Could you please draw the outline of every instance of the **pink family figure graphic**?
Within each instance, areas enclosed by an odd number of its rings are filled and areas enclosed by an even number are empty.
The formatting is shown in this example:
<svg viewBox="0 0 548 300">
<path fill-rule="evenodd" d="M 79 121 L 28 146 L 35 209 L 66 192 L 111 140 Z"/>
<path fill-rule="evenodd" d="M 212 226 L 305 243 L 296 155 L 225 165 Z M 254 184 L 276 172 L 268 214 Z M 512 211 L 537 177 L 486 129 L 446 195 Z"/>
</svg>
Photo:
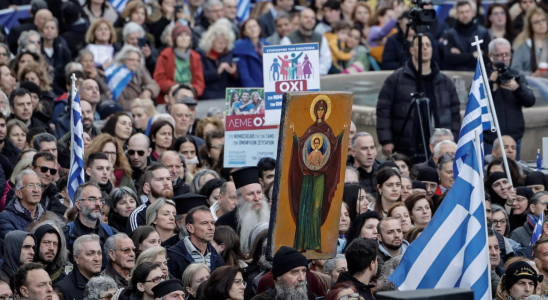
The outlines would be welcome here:
<svg viewBox="0 0 548 300">
<path fill-rule="evenodd" d="M 290 60 L 287 54 L 283 58 L 279 55 L 278 58 L 282 62 L 280 74 L 282 75 L 282 80 L 290 80 L 295 79 L 298 75 L 297 68 L 299 64 L 298 59 L 303 55 L 302 51 L 298 56 L 294 53 L 291 54 L 291 58 Z M 271 71 L 272 70 L 275 64 L 278 64 L 276 57 L 271 67 Z M 273 73 L 273 77 L 274 79 L 275 70 Z"/>
</svg>

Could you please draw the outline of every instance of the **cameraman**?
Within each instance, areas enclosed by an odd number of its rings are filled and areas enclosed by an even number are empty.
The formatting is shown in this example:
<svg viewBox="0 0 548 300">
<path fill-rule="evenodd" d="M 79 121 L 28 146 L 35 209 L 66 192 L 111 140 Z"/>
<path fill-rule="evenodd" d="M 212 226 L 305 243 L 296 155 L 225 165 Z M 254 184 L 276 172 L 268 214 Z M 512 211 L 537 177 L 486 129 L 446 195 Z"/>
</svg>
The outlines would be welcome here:
<svg viewBox="0 0 548 300">
<path fill-rule="evenodd" d="M 491 90 L 500 128 L 499 128 L 501 136 L 509 135 L 516 141 L 517 149 L 516 161 L 520 159 L 521 140 L 523 136 L 525 128 L 524 119 L 522 111 L 522 107 L 532 107 L 535 103 L 535 98 L 533 93 L 528 86 L 525 76 L 515 71 L 508 69 L 502 70 L 500 75 L 495 64 L 501 61 L 507 68 L 510 64 L 512 55 L 510 42 L 503 38 L 496 38 L 490 42 L 488 47 L 489 53 L 488 55 L 492 63 L 492 67 L 488 68 L 489 78 L 489 83 Z M 492 153 L 493 143 L 497 136 L 496 132 L 492 132 L 488 130 L 484 132 L 484 153 Z M 507 77 L 513 72 L 517 76 L 512 76 L 509 81 Z"/>
</svg>

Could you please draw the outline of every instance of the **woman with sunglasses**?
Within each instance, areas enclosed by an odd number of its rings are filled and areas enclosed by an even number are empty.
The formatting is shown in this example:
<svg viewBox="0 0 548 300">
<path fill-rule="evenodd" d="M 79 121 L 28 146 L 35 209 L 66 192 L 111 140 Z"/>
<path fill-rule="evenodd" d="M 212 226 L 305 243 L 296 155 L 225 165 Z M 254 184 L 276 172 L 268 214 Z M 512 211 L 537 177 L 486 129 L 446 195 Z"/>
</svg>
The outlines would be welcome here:
<svg viewBox="0 0 548 300">
<path fill-rule="evenodd" d="M 211 275 L 209 279 L 205 284 L 203 297 L 206 299 L 225 300 L 243 300 L 246 283 L 243 278 L 243 271 L 237 266 L 223 266 L 216 269 Z"/>
<path fill-rule="evenodd" d="M 116 282 L 112 278 L 108 276 L 101 275 L 101 276 L 92 277 L 86 285 L 84 293 L 85 297 L 84 300 L 109 300 L 113 297 L 116 292 L 117 288 Z"/>
<path fill-rule="evenodd" d="M 159 264 L 152 262 L 145 262 L 135 267 L 132 274 L 130 285 L 131 286 L 123 290 L 118 298 L 120 300 L 155 300 L 154 294 L 151 289 L 161 282 L 169 279 L 169 275 L 164 275 Z"/>
</svg>

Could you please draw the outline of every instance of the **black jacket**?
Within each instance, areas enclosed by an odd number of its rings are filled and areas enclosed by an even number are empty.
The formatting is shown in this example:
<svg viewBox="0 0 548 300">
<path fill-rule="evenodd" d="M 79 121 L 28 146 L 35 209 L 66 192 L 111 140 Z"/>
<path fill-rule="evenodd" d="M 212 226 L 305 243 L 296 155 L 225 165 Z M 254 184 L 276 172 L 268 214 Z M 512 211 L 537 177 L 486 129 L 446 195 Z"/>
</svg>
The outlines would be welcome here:
<svg viewBox="0 0 548 300">
<path fill-rule="evenodd" d="M 215 227 L 222 226 L 228 226 L 232 228 L 235 232 L 239 234 L 239 228 L 238 230 L 239 224 L 238 225 L 237 215 L 238 207 L 235 208 L 235 209 L 223 215 L 219 218 L 217 220 L 215 223 Z"/>
<path fill-rule="evenodd" d="M 188 251 L 185 245 L 184 240 L 180 240 L 175 246 L 171 247 L 167 250 L 168 266 L 169 272 L 176 278 L 182 278 L 182 274 L 190 264 L 195 262 L 191 255 Z M 226 265 L 221 255 L 217 253 L 214 247 L 209 243 L 207 251 L 211 253 L 210 258 L 210 266 L 209 266 L 212 273 L 216 268 Z"/>
<path fill-rule="evenodd" d="M 21 24 L 10 29 L 9 35 L 7 37 L 7 43 L 11 52 L 13 53 L 17 53 L 18 47 L 18 40 L 22 32 L 32 30 L 38 31 L 37 26 L 33 23 L 33 19 L 31 18 L 30 18 L 22 20 L 21 18 L 19 21 L 20 23 Z"/>
<path fill-rule="evenodd" d="M 56 37 L 53 42 L 53 54 L 50 58 L 45 51 L 42 43 L 41 47 L 41 51 L 42 55 L 48 64 L 54 68 L 55 72 L 54 80 L 52 84 L 54 84 L 59 88 L 64 91 L 66 90 L 65 65 L 72 61 L 72 55 L 68 47 L 67 43 L 63 37 Z"/>
<path fill-rule="evenodd" d="M 475 39 L 476 34 L 479 40 L 483 40 L 483 42 L 480 46 L 484 56 L 484 61 L 489 61 L 487 54 L 488 52 L 488 46 L 491 39 L 488 31 L 483 26 L 479 25 L 478 21 L 475 19 L 468 24 L 463 24 L 457 21 L 457 23 L 454 28 L 448 29 L 445 33 L 445 39 L 447 42 L 444 48 L 444 59 L 446 69 L 461 71 L 475 71 L 477 60 L 473 55 L 473 52 L 477 51 L 475 46 L 471 46 Z M 460 54 L 455 54 L 451 52 L 451 48 L 456 48 L 460 50 Z"/>
<path fill-rule="evenodd" d="M 494 82 L 490 81 L 491 90 L 499 125 L 501 131 L 501 135 L 510 135 L 515 141 L 519 140 L 523 137 L 525 129 L 524 116 L 523 117 L 522 107 L 532 107 L 536 101 L 535 97 L 532 91 L 529 87 L 525 76 L 520 76 L 517 80 L 520 87 L 513 92 L 509 90 L 501 88 L 499 84 L 497 91 L 493 91 L 493 86 Z M 488 130 L 484 132 L 484 143 L 492 144 L 497 137 L 497 133 Z"/>
<path fill-rule="evenodd" d="M 208 55 L 201 49 L 196 50 L 201 56 L 203 68 L 203 73 L 206 87 L 200 99 L 220 99 L 225 97 L 226 89 L 228 87 L 235 87 L 240 85 L 239 80 L 234 76 L 225 71 L 223 71 L 219 76 L 218 71 L 219 65 L 224 62 L 231 64 L 233 63 L 233 56 L 231 51 L 222 54 L 216 59 Z"/>
<path fill-rule="evenodd" d="M 372 285 L 367 285 L 359 281 L 354 277 L 347 272 L 342 272 L 339 276 L 337 283 L 346 282 L 348 281 L 354 284 L 354 285 L 361 297 L 362 297 L 366 300 L 373 300 L 375 299 L 372 294 L 371 289 L 375 287 Z"/>
<path fill-rule="evenodd" d="M 173 195 L 174 197 L 180 195 L 190 193 L 190 187 L 186 184 L 184 182 L 182 178 L 178 178 L 176 183 L 173 186 Z"/>
<path fill-rule="evenodd" d="M 431 167 L 432 168 L 437 169 L 436 163 L 434 162 L 432 158 L 431 157 L 428 161 L 416 164 L 412 167 L 412 175 L 413 173 L 414 177 L 417 177 L 419 172 L 423 169 L 427 167 Z"/>
<path fill-rule="evenodd" d="M 61 36 L 66 40 L 68 48 L 70 52 L 72 57 L 77 57 L 80 50 L 84 48 L 86 44 L 85 40 L 85 36 L 89 26 L 88 22 L 84 18 L 80 18 L 82 19 L 75 23 L 65 26 L 65 32 Z M 81 4 L 76 6 L 81 7 Z"/>
<path fill-rule="evenodd" d="M 1 154 L 7 158 L 11 163 L 13 167 L 17 164 L 21 150 L 13 144 L 9 138 L 4 139 L 4 146 L 1 150 Z"/>
<path fill-rule="evenodd" d="M 359 184 L 363 187 L 365 188 L 366 192 L 372 194 L 375 198 L 377 194 L 377 184 L 375 176 L 377 174 L 380 163 L 381 162 L 375 159 L 372 171 L 369 173 L 364 169 L 360 167 L 356 168 L 359 174 Z"/>
<path fill-rule="evenodd" d="M 275 23 L 274 17 L 270 11 L 267 11 L 266 13 L 260 16 L 257 20 L 261 28 L 262 35 L 265 37 L 269 37 L 270 36 L 275 32 L 276 32 Z"/>
<path fill-rule="evenodd" d="M 81 273 L 76 265 L 73 266 L 73 271 L 69 274 L 61 281 L 54 285 L 54 288 L 64 295 L 64 300 L 84 299 L 84 293 L 86 285 L 89 280 L 84 277 Z"/>
<path fill-rule="evenodd" d="M 147 199 L 147 202 L 139 206 L 133 211 L 128 219 L 125 232 L 129 235 L 138 227 L 144 225 L 146 225 L 146 211 L 148 207 L 151 203 Z"/>
<path fill-rule="evenodd" d="M 381 65 L 383 70 L 395 70 L 405 65 L 406 62 L 411 58 L 410 49 L 411 42 L 407 41 L 406 40 L 404 44 L 404 37 L 405 33 L 398 27 L 398 32 L 390 36 L 387 40 L 385 44 L 382 56 L 382 63 Z M 434 38 L 429 35 L 428 36 L 431 42 L 432 48 L 432 60 L 436 62 L 439 66 L 441 62 L 440 55 L 441 48 L 438 41 Z"/>
<path fill-rule="evenodd" d="M 45 209 L 52 212 L 56 213 L 59 217 L 63 218 L 65 211 L 66 213 L 67 207 L 62 203 L 61 203 L 57 197 L 58 192 L 59 192 L 57 188 L 54 184 L 50 184 L 42 193 L 42 197 L 40 202 Z"/>
<path fill-rule="evenodd" d="M 414 116 L 416 112 L 411 114 L 403 132 L 402 131 L 408 111 L 411 106 L 411 98 L 410 94 L 416 91 L 416 85 L 415 72 L 411 67 L 410 61 L 406 66 L 397 70 L 386 79 L 380 92 L 377 104 L 377 133 L 378 139 L 381 145 L 394 144 L 394 151 L 411 157 L 415 154 L 414 123 Z M 460 102 L 453 81 L 448 77 L 440 72 L 438 66 L 433 62 L 432 67 L 436 111 L 431 112 L 433 115 L 437 115 L 437 123 L 433 124 L 437 128 L 446 128 L 451 130 L 454 136 L 459 136 L 461 120 L 460 113 Z"/>
</svg>

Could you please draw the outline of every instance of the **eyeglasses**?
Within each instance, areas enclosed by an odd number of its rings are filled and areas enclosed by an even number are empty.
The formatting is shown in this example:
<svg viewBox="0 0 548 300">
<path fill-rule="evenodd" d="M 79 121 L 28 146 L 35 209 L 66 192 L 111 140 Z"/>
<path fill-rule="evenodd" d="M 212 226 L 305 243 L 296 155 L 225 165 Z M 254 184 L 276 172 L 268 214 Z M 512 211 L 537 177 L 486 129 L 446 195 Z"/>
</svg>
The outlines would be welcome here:
<svg viewBox="0 0 548 300">
<path fill-rule="evenodd" d="M 139 156 L 143 156 L 145 155 L 145 151 L 141 150 L 133 150 L 129 149 L 131 150 L 127 150 L 127 154 L 131 156 L 135 155 L 136 152 Z"/>
<path fill-rule="evenodd" d="M 358 294 L 360 293 L 354 293 L 350 295 L 343 296 L 337 300 L 363 300 L 365 299 Z"/>
<path fill-rule="evenodd" d="M 151 282 L 157 284 L 168 279 L 168 276 L 167 275 L 163 275 L 161 276 L 160 276 L 153 278 L 151 280 L 147 280 L 144 282 Z"/>
<path fill-rule="evenodd" d="M 507 222 L 505 219 L 500 219 L 502 220 L 494 220 L 492 221 L 493 225 L 498 226 L 500 224 L 501 226 L 505 226 Z"/>
<path fill-rule="evenodd" d="M 220 145 L 213 145 L 212 144 L 211 149 L 220 149 L 224 146 L 222 144 Z"/>
<path fill-rule="evenodd" d="M 234 284 L 238 286 L 243 286 L 245 288 L 247 284 L 243 279 L 236 279 L 235 281 L 234 279 Z"/>
<path fill-rule="evenodd" d="M 137 248 L 133 247 L 134 248 L 129 247 L 127 248 L 119 249 L 115 249 L 115 251 L 122 251 L 125 255 L 130 254 L 131 251 L 135 253 L 136 253 Z"/>
<path fill-rule="evenodd" d="M 103 151 L 104 154 L 108 156 L 117 156 L 118 152 L 111 152 Z"/>
<path fill-rule="evenodd" d="M 52 176 L 56 175 L 58 170 L 54 168 L 50 168 L 45 166 L 38 166 L 36 167 L 40 168 L 40 172 L 43 173 L 47 173 L 49 171 Z"/>
<path fill-rule="evenodd" d="M 28 184 L 22 188 L 27 188 L 31 190 L 35 189 L 36 188 L 40 189 L 42 188 L 42 184 L 40 183 L 30 183 L 32 184 Z"/>
<path fill-rule="evenodd" d="M 12 295 L 7 296 L 9 295 L 0 295 L 0 300 L 13 300 L 14 298 L 14 296 Z"/>
<path fill-rule="evenodd" d="M 493 57 L 498 58 L 509 58 L 511 57 L 511 53 L 499 53 L 497 54 L 493 54 Z"/>
<path fill-rule="evenodd" d="M 77 199 L 80 201 L 85 201 L 93 203 L 98 201 L 102 203 L 103 205 L 105 202 L 105 201 L 102 197 L 100 198 L 94 197 L 90 197 L 86 199 L 81 198 L 83 199 Z"/>
</svg>

